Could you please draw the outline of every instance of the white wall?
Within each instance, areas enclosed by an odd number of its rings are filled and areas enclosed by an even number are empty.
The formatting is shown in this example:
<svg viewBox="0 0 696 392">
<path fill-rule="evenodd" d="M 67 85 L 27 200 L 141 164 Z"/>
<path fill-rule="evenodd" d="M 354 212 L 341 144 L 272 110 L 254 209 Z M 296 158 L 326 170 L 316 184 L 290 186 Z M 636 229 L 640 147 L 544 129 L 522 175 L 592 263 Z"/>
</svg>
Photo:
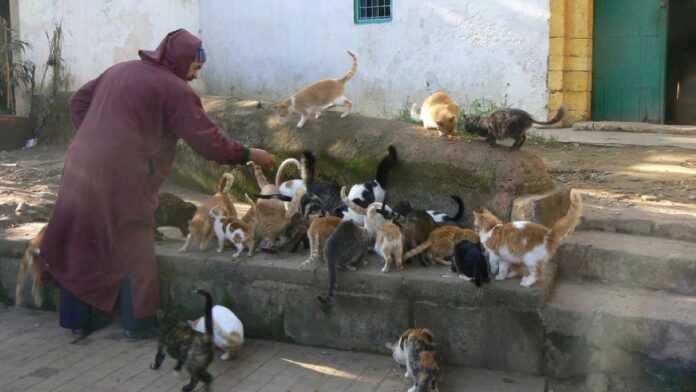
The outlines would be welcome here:
<svg viewBox="0 0 696 392">
<path fill-rule="evenodd" d="M 347 96 L 354 102 L 356 110 L 366 114 L 392 117 L 408 102 L 419 101 L 439 88 L 447 91 L 461 103 L 483 98 L 502 103 L 507 95 L 508 104 L 525 109 L 540 117 L 546 116 L 549 0 L 394 0 L 393 21 L 382 24 L 355 25 L 353 21 L 353 1 L 262 0 L 256 1 L 200 0 L 202 37 L 208 53 L 208 62 L 203 74 L 209 93 L 277 100 L 288 96 L 297 89 L 319 79 L 342 76 L 350 66 L 350 58 L 344 51 L 351 48 L 359 58 L 358 74 L 347 86 Z"/>
<path fill-rule="evenodd" d="M 180 28 L 185 28 L 198 36 L 200 0 L 18 0 L 14 4 L 18 21 L 15 25 L 18 29 L 21 38 L 32 45 L 26 56 L 37 65 L 37 85 L 40 81 L 48 56 L 48 43 L 46 32 L 50 35 L 56 23 L 62 22 L 64 35 L 63 56 L 66 62 L 73 90 L 97 76 L 107 68 L 118 62 L 137 58 L 137 50 L 142 49 L 154 49 L 168 32 Z"/>
</svg>

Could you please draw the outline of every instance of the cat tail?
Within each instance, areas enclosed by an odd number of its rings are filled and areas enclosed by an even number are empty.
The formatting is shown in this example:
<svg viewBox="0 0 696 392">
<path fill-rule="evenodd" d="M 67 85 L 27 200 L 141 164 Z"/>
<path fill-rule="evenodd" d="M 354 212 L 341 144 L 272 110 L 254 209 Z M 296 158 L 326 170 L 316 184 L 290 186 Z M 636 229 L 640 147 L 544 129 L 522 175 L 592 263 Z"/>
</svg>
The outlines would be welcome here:
<svg viewBox="0 0 696 392">
<path fill-rule="evenodd" d="M 262 189 L 266 186 L 270 184 L 262 170 L 261 166 L 257 164 L 252 161 L 251 161 L 247 163 L 248 165 L 252 166 L 257 183 L 260 189 Z"/>
<path fill-rule="evenodd" d="M 566 215 L 557 221 L 552 227 L 550 231 L 547 235 L 546 247 L 550 255 L 555 254 L 561 242 L 567 235 L 571 234 L 579 223 L 582 215 L 582 199 L 579 193 L 571 190 L 570 195 L 570 204 Z"/>
<path fill-rule="evenodd" d="M 398 164 L 398 158 L 396 148 L 392 145 L 388 145 L 388 155 L 380 161 L 377 170 L 376 176 L 376 180 L 383 189 L 386 190 L 388 182 L 388 175 L 392 168 Z"/>
<path fill-rule="evenodd" d="M 403 255 L 403 260 L 407 260 L 417 255 L 418 255 L 426 250 L 432 245 L 432 241 L 430 240 L 426 240 L 426 241 L 414 248 L 409 251 Z"/>
<path fill-rule="evenodd" d="M 302 153 L 302 169 L 304 170 L 303 179 L 305 182 L 305 187 L 309 190 L 309 186 L 314 182 L 316 159 L 314 155 L 311 151 L 307 150 Z"/>
<path fill-rule="evenodd" d="M 205 335 L 209 338 L 211 343 L 213 338 L 214 331 L 213 324 L 213 319 L 212 312 L 213 302 L 211 294 L 207 291 L 202 289 L 197 289 L 195 292 L 205 297 Z"/>
<path fill-rule="evenodd" d="M 335 257 L 328 257 L 329 255 L 327 249 L 329 248 L 331 239 L 330 237 L 324 247 L 324 258 L 327 264 L 328 273 L 329 277 L 329 283 L 328 292 L 326 297 L 318 296 L 317 298 L 320 303 L 325 306 L 328 306 L 332 304 L 335 296 L 336 283 L 337 275 L 337 270 Z"/>
<path fill-rule="evenodd" d="M 275 184 L 277 188 L 279 188 L 281 184 L 283 176 L 284 169 L 290 165 L 295 165 L 295 166 L 299 171 L 303 171 L 302 170 L 300 163 L 297 159 L 293 158 L 288 158 L 282 162 L 277 171 L 275 179 Z"/>
<path fill-rule="evenodd" d="M 272 194 L 255 194 L 253 195 L 259 199 L 275 199 L 288 202 L 292 200 L 293 199 L 289 197 L 279 193 L 276 193 Z"/>
<path fill-rule="evenodd" d="M 413 103 L 410 109 L 410 116 L 412 120 L 418 122 L 422 121 L 421 115 L 420 114 L 417 109 L 417 104 L 415 103 Z"/>
<path fill-rule="evenodd" d="M 558 122 L 564 117 L 565 113 L 565 107 L 561 106 L 554 117 L 550 120 L 546 121 L 538 121 L 533 118 L 531 118 L 532 122 L 536 124 L 543 125 L 549 125 L 554 124 Z"/>
<path fill-rule="evenodd" d="M 353 52 L 349 51 L 346 52 L 352 57 L 352 65 L 350 70 L 345 74 L 343 78 L 339 79 L 339 81 L 343 84 L 347 83 L 355 74 L 357 70 L 357 65 L 358 65 L 356 56 Z"/>
<path fill-rule="evenodd" d="M 451 197 L 455 202 L 458 206 L 458 210 L 456 214 L 453 216 L 448 218 L 453 222 L 457 222 L 461 220 L 464 215 L 466 209 L 462 199 L 458 196 L 456 195 L 451 195 Z"/>
<path fill-rule="evenodd" d="M 235 179 L 234 175 L 231 173 L 223 173 L 218 182 L 217 187 L 217 192 L 220 193 L 225 193 L 229 191 L 234 183 Z"/>
</svg>

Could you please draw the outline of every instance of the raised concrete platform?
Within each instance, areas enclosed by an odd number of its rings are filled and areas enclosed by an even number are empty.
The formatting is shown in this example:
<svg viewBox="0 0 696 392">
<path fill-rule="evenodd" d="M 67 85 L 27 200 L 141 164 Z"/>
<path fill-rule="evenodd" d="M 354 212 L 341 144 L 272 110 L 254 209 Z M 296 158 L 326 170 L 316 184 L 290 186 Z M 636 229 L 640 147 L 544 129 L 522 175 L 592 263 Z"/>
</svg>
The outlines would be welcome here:
<svg viewBox="0 0 696 392">
<path fill-rule="evenodd" d="M 149 369 L 156 351 L 156 340 L 133 342 L 122 337 L 119 329 L 115 326 L 99 331 L 78 344 L 71 344 L 75 336 L 58 326 L 56 313 L 0 307 L 0 373 L 2 377 L 1 392 L 102 392 L 179 391 L 188 380 L 176 376 L 173 371 L 174 361 L 168 357 L 159 371 Z M 262 340 L 247 340 L 237 358 L 227 362 L 216 359 L 209 369 L 214 377 L 213 390 L 243 392 L 329 392 L 342 391 L 359 392 L 402 392 L 411 386 L 403 379 L 403 371 L 390 357 L 352 352 L 313 348 Z M 545 379 L 517 374 L 447 366 L 443 368 L 440 392 L 474 391 L 485 392 L 545 392 Z"/>
<path fill-rule="evenodd" d="M 577 131 L 571 128 L 562 128 L 558 129 L 548 128 L 531 128 L 527 134 L 564 143 L 574 143 L 596 145 L 624 145 L 647 146 L 656 146 L 675 147 L 687 149 L 696 149 L 696 137 L 690 136 L 653 133 L 636 133 L 604 131 Z"/>
</svg>

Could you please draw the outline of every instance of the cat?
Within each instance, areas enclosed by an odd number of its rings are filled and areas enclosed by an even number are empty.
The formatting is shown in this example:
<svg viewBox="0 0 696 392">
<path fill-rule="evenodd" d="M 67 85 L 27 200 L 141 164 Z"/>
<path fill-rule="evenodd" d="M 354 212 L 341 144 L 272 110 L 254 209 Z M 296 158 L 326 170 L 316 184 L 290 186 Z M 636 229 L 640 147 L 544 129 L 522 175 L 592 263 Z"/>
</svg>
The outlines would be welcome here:
<svg viewBox="0 0 696 392">
<path fill-rule="evenodd" d="M 434 222 L 439 224 L 446 223 L 457 223 L 462 219 L 465 213 L 466 209 L 462 199 L 456 195 L 449 196 L 453 199 L 458 206 L 458 210 L 454 216 L 451 216 L 446 213 L 435 210 L 423 210 L 433 218 Z M 415 210 L 408 200 L 403 200 L 395 205 L 394 210 L 397 213 L 404 216 Z"/>
<path fill-rule="evenodd" d="M 291 113 L 299 113 L 301 116 L 296 128 L 302 128 L 310 116 L 314 116 L 316 120 L 320 117 L 321 112 L 337 105 L 345 106 L 345 110 L 341 115 L 341 119 L 349 115 L 352 109 L 352 103 L 344 94 L 346 84 L 355 74 L 357 70 L 357 56 L 352 52 L 348 50 L 348 54 L 352 57 L 352 67 L 341 79 L 328 79 L 319 81 L 308 86 L 300 90 L 289 98 L 279 103 L 273 105 L 272 108 L 282 117 L 286 117 Z"/>
<path fill-rule="evenodd" d="M 177 361 L 174 369 L 179 372 L 184 365 L 190 376 L 190 382 L 181 389 L 185 392 L 189 392 L 194 390 L 199 382 L 204 382 L 206 391 L 210 390 L 210 386 L 214 377 L 206 370 L 214 358 L 214 334 L 212 308 L 212 298 L 209 292 L 198 288 L 195 292 L 205 297 L 205 333 L 196 332 L 187 322 L 182 321 L 171 312 L 158 311 L 157 316 L 160 333 L 155 359 L 151 367 L 155 370 L 159 369 L 165 357 L 165 352 Z"/>
<path fill-rule="evenodd" d="M 215 346 L 224 351 L 219 359 L 228 360 L 236 356 L 244 342 L 244 328 L 242 323 L 236 315 L 232 311 L 225 307 L 220 305 L 215 305 L 212 310 L 213 320 L 214 342 Z M 189 325 L 198 332 L 205 333 L 205 316 L 189 322 Z"/>
<path fill-rule="evenodd" d="M 247 164 L 248 166 L 252 167 L 261 195 L 273 195 L 278 194 L 278 189 L 276 185 L 270 183 L 267 179 L 265 175 L 261 166 L 250 160 Z"/>
<path fill-rule="evenodd" d="M 402 229 L 404 242 L 404 250 L 409 251 L 428 240 L 429 234 L 437 227 L 432 217 L 423 210 L 412 210 L 402 215 L 395 207 L 396 218 L 395 223 L 399 224 Z M 420 254 L 416 256 L 421 265 L 425 266 L 429 265 L 424 255 Z M 404 256 L 404 263 L 409 261 Z"/>
<path fill-rule="evenodd" d="M 371 203 L 365 210 L 360 206 L 354 205 L 354 202 L 345 195 L 345 187 L 343 187 L 341 193 L 346 203 L 352 211 L 355 210 L 359 211 L 364 216 L 363 223 L 364 227 L 367 231 L 370 240 L 375 238 L 379 227 L 387 223 L 393 223 L 392 220 L 391 209 L 386 204 L 386 193 L 385 196 L 385 201 L 380 203 L 376 202 Z M 344 215 L 344 221 L 349 219 L 355 221 L 354 219 L 346 218 Z"/>
<path fill-rule="evenodd" d="M 455 245 L 453 261 L 451 265 L 451 271 L 457 273 L 460 278 L 472 281 L 479 288 L 482 284 L 490 282 L 489 273 L 489 267 L 488 262 L 485 256 L 485 252 L 480 242 L 474 242 L 467 240 L 462 240 Z"/>
<path fill-rule="evenodd" d="M 304 151 L 302 155 L 302 165 L 306 174 L 305 179 L 305 191 L 299 200 L 299 209 L 306 215 L 337 215 L 344 204 L 340 194 L 340 185 L 334 180 L 316 179 L 316 158 L 311 151 Z"/>
<path fill-rule="evenodd" d="M 386 347 L 392 351 L 392 356 L 399 365 L 407 367 L 404 377 L 411 380 L 415 383 L 407 392 L 438 392 L 440 369 L 437 360 L 437 354 L 435 350 L 434 336 L 431 331 L 425 328 L 414 328 L 406 330 L 394 345 L 387 343 Z"/>
<path fill-rule="evenodd" d="M 287 240 L 283 243 L 278 245 L 278 250 L 288 250 L 292 252 L 296 252 L 301 244 L 302 244 L 305 250 L 310 249 L 310 244 L 308 236 L 309 224 L 309 220 L 301 214 L 294 214 L 291 218 L 290 222 L 285 232 L 282 236 Z"/>
<path fill-rule="evenodd" d="M 278 193 L 291 199 L 296 193 L 299 190 L 305 186 L 306 174 L 298 160 L 294 158 L 288 158 L 281 163 L 276 173 L 275 184 Z M 301 178 L 298 179 L 294 179 L 282 182 L 283 175 L 285 168 L 291 165 L 293 165 L 301 172 Z"/>
<path fill-rule="evenodd" d="M 536 120 L 526 111 L 519 109 L 505 109 L 497 110 L 486 116 L 469 116 L 465 117 L 465 126 L 468 131 L 486 137 L 486 141 L 492 146 L 496 146 L 496 140 L 511 138 L 516 139 L 511 150 L 519 150 L 526 140 L 526 132 L 533 124 L 548 125 L 554 124 L 562 120 L 565 114 L 565 108 L 562 106 L 551 120 L 545 122 Z"/>
<path fill-rule="evenodd" d="M 458 207 L 458 209 L 455 215 L 451 216 L 443 212 L 438 211 L 434 210 L 426 210 L 427 213 L 432 216 L 434 221 L 439 224 L 442 223 L 457 223 L 462 219 L 465 214 L 466 208 L 462 200 L 459 196 L 455 195 L 449 196 L 454 200 Z"/>
<path fill-rule="evenodd" d="M 327 297 L 318 296 L 317 298 L 322 305 L 331 305 L 334 299 L 336 284 L 336 276 L 337 270 L 348 270 L 355 271 L 359 263 L 364 260 L 364 264 L 368 263 L 365 257 L 367 253 L 368 243 L 368 239 L 367 232 L 361 227 L 350 221 L 342 221 L 326 241 L 324 248 L 324 258 L 327 264 L 329 279 L 329 287 Z"/>
<path fill-rule="evenodd" d="M 299 267 L 301 270 L 310 269 L 316 270 L 320 266 L 323 259 L 323 250 L 327 240 L 334 232 L 338 225 L 342 222 L 341 218 L 333 216 L 326 216 L 324 217 L 317 217 L 312 220 L 307 231 L 307 236 L 309 240 L 310 250 L 310 255 Z"/>
<path fill-rule="evenodd" d="M 158 206 L 155 212 L 155 238 L 159 241 L 165 238 L 156 228 L 163 226 L 169 226 L 178 228 L 184 237 L 188 236 L 189 232 L 188 226 L 190 221 L 193 217 L 197 209 L 195 204 L 185 201 L 172 193 L 164 192 L 159 193 L 159 201 Z"/>
<path fill-rule="evenodd" d="M 365 213 L 365 209 L 372 203 L 376 202 L 380 203 L 384 201 L 385 194 L 388 183 L 388 177 L 389 173 L 398 163 L 398 158 L 396 148 L 390 144 L 387 156 L 382 159 L 378 165 L 376 175 L 374 180 L 360 184 L 353 185 L 349 190 L 348 197 L 352 202 L 363 209 L 356 211 L 348 206 L 354 212 L 350 216 L 357 224 L 362 225 Z"/>
<path fill-rule="evenodd" d="M 428 239 L 409 251 L 404 255 L 404 259 L 409 259 L 427 250 L 428 252 L 427 258 L 439 264 L 445 265 L 449 265 L 446 259 L 452 256 L 454 252 L 455 245 L 462 240 L 468 240 L 472 242 L 479 242 L 479 235 L 472 230 L 463 228 L 453 225 L 447 225 L 436 228 L 429 234 Z"/>
<path fill-rule="evenodd" d="M 189 224 L 189 231 L 184 244 L 179 250 L 179 252 L 185 252 L 189 250 L 194 240 L 198 241 L 200 250 L 204 251 L 208 249 L 209 243 L 214 235 L 212 225 L 212 220 L 209 214 L 209 210 L 214 207 L 222 208 L 225 215 L 231 218 L 237 218 L 237 212 L 229 192 L 234 182 L 234 176 L 230 173 L 224 173 L 221 177 L 218 183 L 217 192 L 197 208 L 195 213 Z"/>
<path fill-rule="evenodd" d="M 422 121 L 424 127 L 428 129 L 437 129 L 439 136 L 447 135 L 448 139 L 452 140 L 455 135 L 460 114 L 460 110 L 458 106 L 450 96 L 440 90 L 429 96 L 423 103 L 419 114 L 416 109 L 418 104 L 413 104 L 410 111 L 411 117 L 414 121 Z"/>
<path fill-rule="evenodd" d="M 283 240 L 283 236 L 291 222 L 291 218 L 288 217 L 285 205 L 276 203 L 279 200 L 272 200 L 258 199 L 254 205 L 255 213 L 255 223 L 254 240 L 252 248 L 254 251 L 261 242 L 262 247 L 267 251 L 273 251 L 277 242 Z"/>
<path fill-rule="evenodd" d="M 388 272 L 392 265 L 395 263 L 398 271 L 403 271 L 403 235 L 400 228 L 394 223 L 388 222 L 378 227 L 374 246 L 375 252 L 381 256 L 385 263 L 381 271 L 384 272 Z M 368 215 L 371 211 L 372 207 L 368 211 Z"/>
<path fill-rule="evenodd" d="M 493 214 L 485 209 L 473 212 L 474 218 L 474 226 L 478 233 L 488 256 L 492 271 L 497 271 L 496 280 L 503 280 L 514 276 L 519 272 L 510 270 L 511 266 L 524 265 L 529 273 L 521 279 L 521 286 L 530 287 L 534 285 L 540 276 L 544 276 L 545 269 L 564 238 L 574 231 L 581 218 L 582 212 L 582 200 L 579 192 L 571 191 L 570 205 L 566 215 L 557 221 L 550 229 L 540 224 L 524 221 L 517 221 L 504 224 Z M 544 282 L 545 297 L 553 282 L 547 278 Z"/>
<path fill-rule="evenodd" d="M 232 243 L 236 250 L 232 257 L 237 258 L 246 246 L 249 251 L 249 257 L 253 254 L 254 233 L 255 229 L 253 225 L 236 218 L 228 218 L 221 213 L 215 206 L 209 210 L 210 217 L 214 220 L 213 226 L 218 242 L 217 252 L 221 253 L 224 248 L 225 241 Z"/>
<path fill-rule="evenodd" d="M 42 293 L 43 283 L 43 275 L 41 267 L 40 252 L 41 243 L 47 226 L 43 226 L 39 232 L 30 240 L 25 250 L 22 258 L 20 262 L 19 269 L 17 274 L 15 294 L 15 306 L 19 307 L 23 305 L 23 297 L 22 295 L 27 274 L 31 274 L 32 278 L 32 295 L 35 308 L 41 308 L 43 304 L 43 297 Z"/>
</svg>

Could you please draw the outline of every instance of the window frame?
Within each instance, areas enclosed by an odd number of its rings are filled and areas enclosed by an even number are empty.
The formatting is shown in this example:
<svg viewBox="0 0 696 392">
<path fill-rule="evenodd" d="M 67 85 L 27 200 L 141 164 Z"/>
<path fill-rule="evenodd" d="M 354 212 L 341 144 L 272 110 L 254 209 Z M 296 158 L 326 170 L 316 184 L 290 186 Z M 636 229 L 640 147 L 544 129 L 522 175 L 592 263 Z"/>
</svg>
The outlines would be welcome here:
<svg viewBox="0 0 696 392">
<path fill-rule="evenodd" d="M 362 0 L 354 0 L 354 23 L 358 25 L 365 24 L 387 23 L 392 21 L 393 17 L 393 0 L 383 0 L 389 3 L 389 7 L 390 15 L 387 17 L 382 17 L 360 18 L 360 4 Z"/>
</svg>

